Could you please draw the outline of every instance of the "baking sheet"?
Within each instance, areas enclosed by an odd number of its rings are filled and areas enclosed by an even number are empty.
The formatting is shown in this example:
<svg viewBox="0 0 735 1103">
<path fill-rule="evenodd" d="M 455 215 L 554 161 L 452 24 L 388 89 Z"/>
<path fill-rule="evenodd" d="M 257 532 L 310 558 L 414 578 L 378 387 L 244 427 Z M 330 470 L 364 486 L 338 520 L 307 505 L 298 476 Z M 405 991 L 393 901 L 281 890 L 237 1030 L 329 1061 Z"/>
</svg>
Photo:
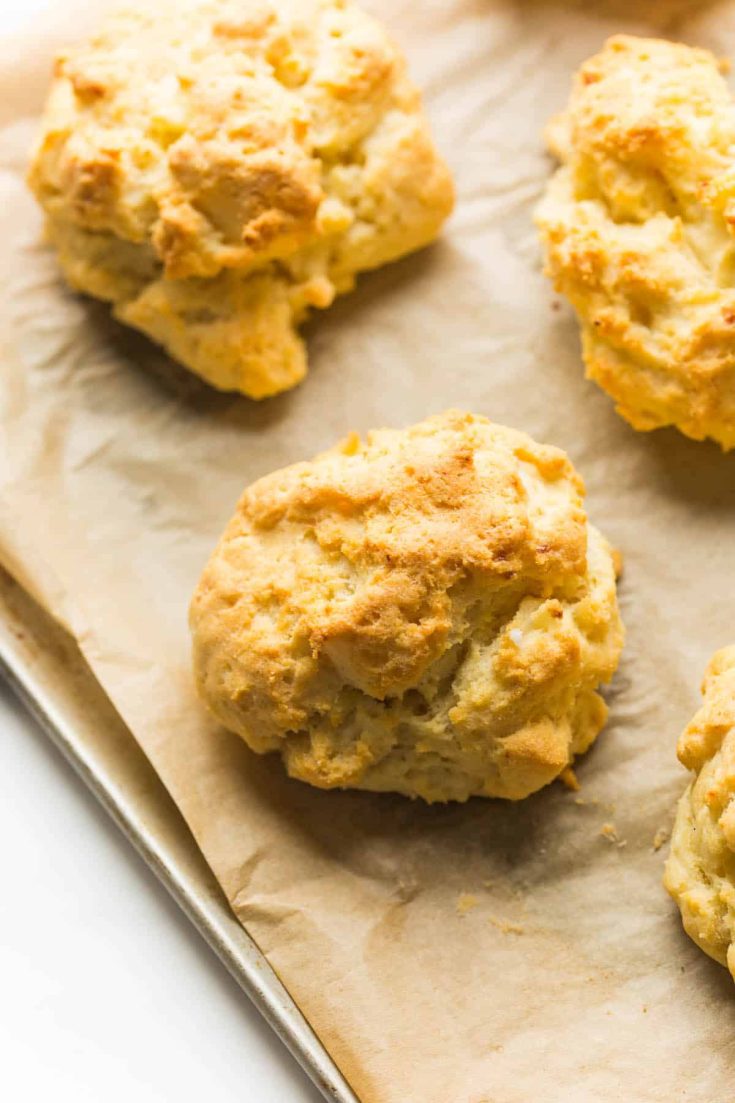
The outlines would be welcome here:
<svg viewBox="0 0 735 1103">
<path fill-rule="evenodd" d="M 7 125 L 0 135 L 3 300 L 0 304 L 0 547 L 5 564 L 73 631 L 88 662 L 172 794 L 229 900 L 364 1103 L 567 1103 L 571 1100 L 719 1101 L 734 1070 L 732 981 L 682 936 L 675 911 L 660 887 L 663 838 L 685 778 L 673 755 L 676 736 L 697 705 L 697 682 L 712 650 L 732 640 L 731 581 L 735 510 L 735 459 L 669 432 L 640 436 L 616 417 L 609 400 L 582 376 L 575 323 L 541 277 L 530 213 L 550 169 L 539 138 L 544 121 L 565 102 L 571 71 L 614 30 L 656 31 L 735 54 L 735 3 L 572 3 L 495 0 L 370 3 L 405 46 L 458 185 L 459 209 L 437 247 L 361 280 L 359 290 L 310 324 L 311 375 L 300 389 L 264 404 L 213 394 L 135 335 L 110 323 L 106 309 L 67 294 L 39 237 L 40 219 L 20 180 L 41 91 L 45 42 L 11 50 L 0 83 Z M 272 468 L 312 454 L 352 429 L 408 424 L 449 405 L 462 405 L 566 448 L 588 481 L 590 514 L 626 557 L 621 596 L 629 643 L 610 695 L 611 723 L 579 768 L 579 794 L 556 785 L 519 805 L 475 800 L 465 806 L 432 808 L 388 796 L 311 791 L 208 721 L 192 695 L 185 608 L 199 572 L 245 483 Z M 63 9 L 66 30 L 82 26 L 70 4 Z"/>
<path fill-rule="evenodd" d="M 232 913 L 216 881 L 181 816 L 152 767 L 99 686 L 71 637 L 53 620 L 0 567 L 0 674 L 10 685 L 202 935 L 329 1103 L 357 1103 L 356 1098 L 267 962 Z"/>
</svg>

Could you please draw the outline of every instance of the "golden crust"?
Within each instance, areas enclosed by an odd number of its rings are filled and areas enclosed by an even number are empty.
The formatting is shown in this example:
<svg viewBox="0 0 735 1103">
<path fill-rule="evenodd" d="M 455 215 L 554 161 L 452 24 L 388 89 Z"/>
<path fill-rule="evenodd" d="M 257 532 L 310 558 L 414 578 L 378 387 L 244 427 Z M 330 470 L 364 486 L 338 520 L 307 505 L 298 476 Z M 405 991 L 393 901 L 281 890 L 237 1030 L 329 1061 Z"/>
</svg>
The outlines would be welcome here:
<svg viewBox="0 0 735 1103">
<path fill-rule="evenodd" d="M 707 954 L 728 967 L 735 979 L 735 645 L 718 651 L 710 662 L 702 687 L 704 703 L 678 741 L 678 755 L 683 765 L 695 772 L 695 777 L 680 800 L 672 836 L 671 853 L 666 865 L 665 886 L 680 908 L 685 931 Z"/>
<path fill-rule="evenodd" d="M 112 302 L 118 318 L 142 330 L 215 386 L 261 398 L 295 385 L 306 372 L 305 350 L 295 329 L 310 308 L 327 308 L 337 294 L 351 290 L 357 272 L 382 265 L 433 240 L 453 204 L 452 182 L 430 139 L 417 90 L 408 78 L 404 59 L 381 26 L 349 0 L 164 0 L 154 6 L 139 4 L 110 17 L 90 43 L 59 58 L 28 180 L 47 213 L 48 231 L 69 282 L 79 290 Z"/>
<path fill-rule="evenodd" d="M 392 790 L 434 801 L 467 798 L 474 794 L 520 799 L 551 781 L 594 740 L 605 721 L 606 709 L 595 688 L 614 674 L 623 641 L 610 548 L 585 517 L 582 484 L 565 453 L 483 419 L 451 410 L 405 430 L 378 430 L 362 441 L 355 435 L 312 460 L 272 473 L 248 488 L 202 576 L 190 609 L 198 690 L 217 718 L 258 752 L 279 751 L 292 775 L 317 786 Z"/>
<path fill-rule="evenodd" d="M 616 36 L 607 42 L 602 52 L 585 63 L 577 75 L 567 110 L 549 125 L 549 146 L 562 163 L 536 213 L 546 253 L 547 269 L 557 289 L 570 299 L 579 317 L 587 372 L 614 398 L 619 413 L 639 431 L 672 424 L 694 439 L 714 438 L 725 450 L 735 447 L 735 106 L 716 59 L 709 52 L 661 40 Z"/>
</svg>

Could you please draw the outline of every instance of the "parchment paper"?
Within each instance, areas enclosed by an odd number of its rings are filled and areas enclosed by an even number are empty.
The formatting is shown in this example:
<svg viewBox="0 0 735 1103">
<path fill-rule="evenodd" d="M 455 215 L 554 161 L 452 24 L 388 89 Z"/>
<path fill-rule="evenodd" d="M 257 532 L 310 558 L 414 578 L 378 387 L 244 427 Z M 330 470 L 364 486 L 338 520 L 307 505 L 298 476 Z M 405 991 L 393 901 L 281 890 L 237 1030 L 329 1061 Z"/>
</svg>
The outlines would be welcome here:
<svg viewBox="0 0 735 1103">
<path fill-rule="evenodd" d="M 41 218 L 22 181 L 30 137 L 46 84 L 52 48 L 83 31 L 100 13 L 61 3 L 32 39 L 4 44 L 0 91 L 1 374 L 0 541 L 3 561 L 75 633 L 92 668 L 178 803 L 241 921 L 254 936 L 365 1103 L 547 1103 L 680 1100 L 722 1103 L 734 1098 L 734 990 L 729 976 L 688 942 L 660 883 L 664 851 L 653 848 L 687 779 L 674 758 L 675 738 L 697 705 L 699 679 L 712 650 L 734 639 L 733 544 L 735 537 L 735 458 L 671 432 L 638 435 L 617 417 L 609 399 L 583 377 L 575 322 L 542 278 L 530 212 L 550 169 L 539 138 L 543 123 L 566 99 L 571 71 L 615 30 L 664 33 L 735 54 L 735 3 L 546 3 L 518 0 L 376 0 L 371 5 L 404 45 L 458 184 L 458 210 L 437 247 L 361 280 L 358 290 L 309 325 L 311 375 L 297 391 L 262 404 L 213 393 L 139 337 L 111 323 L 105 307 L 68 294 L 40 237 Z M 462 405 L 566 448 L 587 479 L 590 514 L 626 556 L 621 595 L 629 641 L 610 695 L 611 722 L 579 768 L 580 794 L 556 785 L 520 804 L 475 800 L 464 806 L 429 807 L 400 798 L 310 790 L 207 720 L 191 689 L 186 612 L 198 574 L 245 484 L 269 470 L 315 453 L 352 429 L 409 424 L 449 405 Z"/>
</svg>

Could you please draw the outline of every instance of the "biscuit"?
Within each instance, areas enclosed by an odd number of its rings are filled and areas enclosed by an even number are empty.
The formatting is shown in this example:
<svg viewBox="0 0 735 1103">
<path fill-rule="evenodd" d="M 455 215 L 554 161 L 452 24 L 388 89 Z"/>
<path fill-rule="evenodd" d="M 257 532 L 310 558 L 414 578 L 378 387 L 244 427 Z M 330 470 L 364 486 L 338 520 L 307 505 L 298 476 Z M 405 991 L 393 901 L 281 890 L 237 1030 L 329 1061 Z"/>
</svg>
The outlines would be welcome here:
<svg viewBox="0 0 735 1103">
<path fill-rule="evenodd" d="M 623 641 L 611 548 L 585 517 L 582 483 L 566 455 L 519 432 L 454 410 L 403 431 L 386 429 L 348 438 L 330 451 L 262 478 L 246 490 L 199 583 L 191 608 L 195 676 L 200 694 L 216 718 L 260 753 L 279 752 L 290 775 L 322 788 L 345 787 L 397 792 L 431 801 L 464 800 L 474 794 L 519 799 L 549 783 L 592 743 L 606 720 L 606 706 L 596 690 L 616 669 Z"/>
<path fill-rule="evenodd" d="M 548 128 L 549 146 L 563 164 L 551 180 L 536 215 L 546 253 L 547 271 L 558 290 L 569 298 L 579 317 L 587 374 L 614 398 L 618 412 L 639 431 L 673 424 L 693 439 L 713 438 L 726 450 L 735 447 L 735 106 L 716 59 L 709 52 L 666 41 L 622 36 L 615 37 L 577 73 L 568 107 Z"/>
<path fill-rule="evenodd" d="M 696 774 L 679 802 L 665 874 L 665 886 L 680 908 L 684 927 L 688 935 L 709 955 L 727 967 L 735 979 L 735 645 L 716 652 L 710 663 L 702 686 L 703 704 L 679 740 L 677 751 L 680 761 Z"/>
<path fill-rule="evenodd" d="M 59 56 L 28 180 L 46 213 L 48 232 L 67 280 L 76 289 L 112 303 L 116 318 L 142 331 L 215 387 L 262 398 L 295 386 L 306 373 L 306 352 L 296 329 L 311 308 L 325 308 L 354 286 L 356 273 L 382 265 L 431 242 L 453 205 L 449 172 L 433 147 L 417 90 L 408 77 L 403 56 L 380 25 L 349 0 L 162 0 L 154 5 L 139 4 L 110 17 L 88 44 Z"/>
</svg>

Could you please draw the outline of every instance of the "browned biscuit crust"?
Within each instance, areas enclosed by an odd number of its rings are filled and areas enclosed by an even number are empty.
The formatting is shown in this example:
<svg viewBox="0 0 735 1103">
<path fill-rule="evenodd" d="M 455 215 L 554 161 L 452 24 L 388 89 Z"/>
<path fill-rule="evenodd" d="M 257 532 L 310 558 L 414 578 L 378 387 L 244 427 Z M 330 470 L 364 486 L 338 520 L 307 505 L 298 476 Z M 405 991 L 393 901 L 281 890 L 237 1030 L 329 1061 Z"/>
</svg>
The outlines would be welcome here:
<svg viewBox="0 0 735 1103">
<path fill-rule="evenodd" d="M 582 329 L 583 351 L 588 374 L 614 398 L 618 412 L 640 431 L 673 424 L 693 439 L 714 438 L 725 450 L 735 446 L 735 105 L 716 59 L 706 51 L 666 41 L 619 36 L 608 41 L 601 53 L 587 61 L 577 74 L 568 108 L 549 126 L 549 146 L 562 163 L 536 213 L 551 278 L 576 309 Z"/>
<path fill-rule="evenodd" d="M 109 18 L 91 42 L 59 57 L 29 180 L 47 215 L 48 229 L 67 279 L 75 288 L 113 303 L 116 316 L 163 344 L 172 355 L 215 386 L 261 398 L 296 385 L 306 371 L 306 353 L 296 328 L 311 308 L 328 308 L 336 295 L 352 289 L 357 272 L 379 266 L 432 241 L 453 204 L 450 174 L 433 147 L 417 90 L 408 77 L 403 56 L 380 25 L 349 0 L 162 0 L 154 5 L 138 3 Z"/>
<path fill-rule="evenodd" d="M 549 782 L 592 743 L 605 721 L 606 707 L 595 689 L 615 671 L 623 641 L 610 547 L 585 518 L 582 483 L 565 454 L 485 419 L 453 411 L 401 431 L 380 429 L 361 441 L 356 435 L 312 460 L 268 475 L 246 490 L 201 579 L 191 607 L 195 673 L 200 693 L 218 719 L 259 752 L 279 751 L 292 775 L 322 787 L 342 786 L 396 791 L 430 800 L 463 800 L 473 794 L 520 799 Z"/>
</svg>

